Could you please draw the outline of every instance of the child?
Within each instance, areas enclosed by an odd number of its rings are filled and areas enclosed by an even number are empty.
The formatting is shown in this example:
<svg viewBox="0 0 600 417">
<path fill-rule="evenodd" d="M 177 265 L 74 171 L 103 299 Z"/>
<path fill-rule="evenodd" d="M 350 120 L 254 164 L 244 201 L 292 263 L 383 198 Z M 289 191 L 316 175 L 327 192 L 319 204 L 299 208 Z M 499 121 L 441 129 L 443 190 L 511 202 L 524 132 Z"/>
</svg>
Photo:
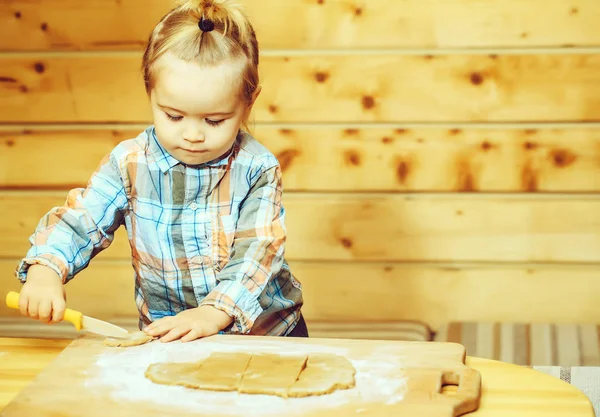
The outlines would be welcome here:
<svg viewBox="0 0 600 417">
<path fill-rule="evenodd" d="M 123 224 L 128 232 L 135 278 L 135 297 L 140 316 L 139 328 L 165 342 L 179 339 L 185 342 L 219 333 L 266 335 L 309 336 L 300 310 L 303 303 L 300 283 L 294 278 L 284 257 L 285 232 L 281 174 L 277 159 L 245 131 L 241 130 L 260 91 L 258 76 L 258 45 L 253 28 L 237 4 L 227 0 L 187 0 L 164 16 L 151 34 L 143 59 L 144 79 L 152 110 L 154 123 L 133 139 L 122 142 L 103 160 L 85 188 L 70 191 L 65 206 L 55 208 L 43 217 L 30 240 L 32 246 L 17 268 L 17 275 L 23 283 L 20 300 L 21 313 L 48 323 L 62 321 L 65 307 L 64 285 L 85 268 L 93 257 L 111 244 L 116 230 Z"/>
</svg>

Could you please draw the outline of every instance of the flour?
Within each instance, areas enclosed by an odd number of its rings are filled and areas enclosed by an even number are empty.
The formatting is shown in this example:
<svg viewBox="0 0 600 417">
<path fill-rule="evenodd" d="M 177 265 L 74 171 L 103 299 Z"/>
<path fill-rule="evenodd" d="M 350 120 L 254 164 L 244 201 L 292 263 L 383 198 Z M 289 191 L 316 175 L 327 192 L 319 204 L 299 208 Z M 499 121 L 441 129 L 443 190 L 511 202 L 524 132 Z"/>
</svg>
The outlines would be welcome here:
<svg viewBox="0 0 600 417">
<path fill-rule="evenodd" d="M 108 388 L 112 399 L 119 401 L 141 402 L 166 406 L 176 414 L 178 407 L 188 412 L 210 415 L 223 414 L 251 416 L 282 415 L 293 415 L 342 406 L 352 401 L 365 405 L 372 402 L 392 404 L 402 400 L 406 382 L 398 357 L 382 349 L 373 349 L 367 357 L 353 358 L 348 349 L 306 344 L 284 345 L 267 341 L 253 341 L 251 350 L 243 341 L 220 343 L 202 340 L 189 343 L 173 342 L 165 344 L 158 342 L 125 349 L 107 350 L 97 357 L 96 363 L 85 373 L 90 376 L 86 383 L 87 388 Z M 145 378 L 144 373 L 149 364 L 161 362 L 194 362 L 207 357 L 213 352 L 277 353 L 281 355 L 327 353 L 345 356 L 356 369 L 356 387 L 348 390 L 339 390 L 327 395 L 288 399 L 273 396 L 240 394 L 236 392 L 218 392 L 190 389 L 184 387 L 159 385 Z M 360 407 L 356 412 L 361 413 Z"/>
</svg>

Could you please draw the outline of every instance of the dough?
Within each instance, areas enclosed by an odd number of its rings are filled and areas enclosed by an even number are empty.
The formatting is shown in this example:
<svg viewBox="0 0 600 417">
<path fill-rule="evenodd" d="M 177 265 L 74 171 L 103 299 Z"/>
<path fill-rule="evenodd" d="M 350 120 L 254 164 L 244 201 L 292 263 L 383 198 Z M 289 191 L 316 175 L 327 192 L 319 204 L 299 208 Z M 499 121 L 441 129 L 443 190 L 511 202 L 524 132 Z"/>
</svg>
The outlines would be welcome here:
<svg viewBox="0 0 600 417">
<path fill-rule="evenodd" d="M 192 363 L 159 363 L 150 365 L 144 375 L 155 383 L 167 385 L 179 385 L 191 388 L 218 391 L 236 391 L 247 394 L 275 395 L 285 398 L 327 394 L 339 389 L 347 389 L 355 386 L 355 369 L 346 358 L 330 354 L 319 354 L 307 356 L 288 356 L 273 354 L 213 353 L 203 361 Z"/>
<path fill-rule="evenodd" d="M 236 391 L 238 388 L 252 355 L 241 353 L 226 354 L 224 353 L 214 353 L 202 362 L 190 363 L 163 363 L 151 364 L 145 372 L 145 376 L 153 382 L 166 385 L 181 385 L 190 388 L 202 389 L 218 391 Z"/>
<path fill-rule="evenodd" d="M 288 391 L 288 397 L 302 397 L 314 395 L 323 395 L 333 392 L 338 389 L 346 389 L 354 386 L 355 369 L 352 365 L 346 358 L 339 356 L 327 354 L 316 354 L 308 357 L 306 367 L 297 380 Z"/>
<path fill-rule="evenodd" d="M 139 331 L 134 333 L 130 333 L 129 337 L 124 339 L 116 338 L 108 338 L 104 340 L 104 345 L 112 347 L 129 347 L 141 345 L 151 341 L 155 338 L 148 335 L 143 331 Z"/>
<path fill-rule="evenodd" d="M 307 356 L 297 357 L 288 357 L 272 355 L 256 355 L 252 357 L 244 374 L 241 384 L 237 392 L 249 394 L 267 394 L 287 397 L 288 390 L 297 381 L 300 374 L 305 368 L 307 360 Z"/>
</svg>

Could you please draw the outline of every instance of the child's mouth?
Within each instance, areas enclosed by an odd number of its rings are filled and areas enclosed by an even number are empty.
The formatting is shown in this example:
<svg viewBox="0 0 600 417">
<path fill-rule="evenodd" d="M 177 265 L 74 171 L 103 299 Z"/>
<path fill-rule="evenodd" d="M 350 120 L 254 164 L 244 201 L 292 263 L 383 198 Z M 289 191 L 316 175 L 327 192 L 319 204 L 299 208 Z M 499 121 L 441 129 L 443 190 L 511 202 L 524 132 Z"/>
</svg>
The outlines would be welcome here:
<svg viewBox="0 0 600 417">
<path fill-rule="evenodd" d="M 187 149 L 184 148 L 183 150 L 190 153 L 205 153 L 209 151 L 204 149 L 199 150 L 195 150 Z"/>
</svg>

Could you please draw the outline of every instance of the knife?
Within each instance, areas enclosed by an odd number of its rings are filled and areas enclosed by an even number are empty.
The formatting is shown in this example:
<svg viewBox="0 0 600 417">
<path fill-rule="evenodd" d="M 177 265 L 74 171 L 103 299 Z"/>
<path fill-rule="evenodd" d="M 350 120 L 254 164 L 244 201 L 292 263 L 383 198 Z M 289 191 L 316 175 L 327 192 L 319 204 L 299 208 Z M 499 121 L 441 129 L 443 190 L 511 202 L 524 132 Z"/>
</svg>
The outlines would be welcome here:
<svg viewBox="0 0 600 417">
<path fill-rule="evenodd" d="M 107 322 L 83 315 L 81 312 L 66 308 L 64 315 L 64 320 L 73 324 L 78 331 L 85 330 L 89 332 L 96 333 L 104 336 L 108 336 L 118 338 L 126 338 L 130 335 L 128 331 L 120 327 Z M 19 309 L 19 303 L 20 293 L 10 291 L 6 297 L 6 305 L 10 308 Z"/>
</svg>

